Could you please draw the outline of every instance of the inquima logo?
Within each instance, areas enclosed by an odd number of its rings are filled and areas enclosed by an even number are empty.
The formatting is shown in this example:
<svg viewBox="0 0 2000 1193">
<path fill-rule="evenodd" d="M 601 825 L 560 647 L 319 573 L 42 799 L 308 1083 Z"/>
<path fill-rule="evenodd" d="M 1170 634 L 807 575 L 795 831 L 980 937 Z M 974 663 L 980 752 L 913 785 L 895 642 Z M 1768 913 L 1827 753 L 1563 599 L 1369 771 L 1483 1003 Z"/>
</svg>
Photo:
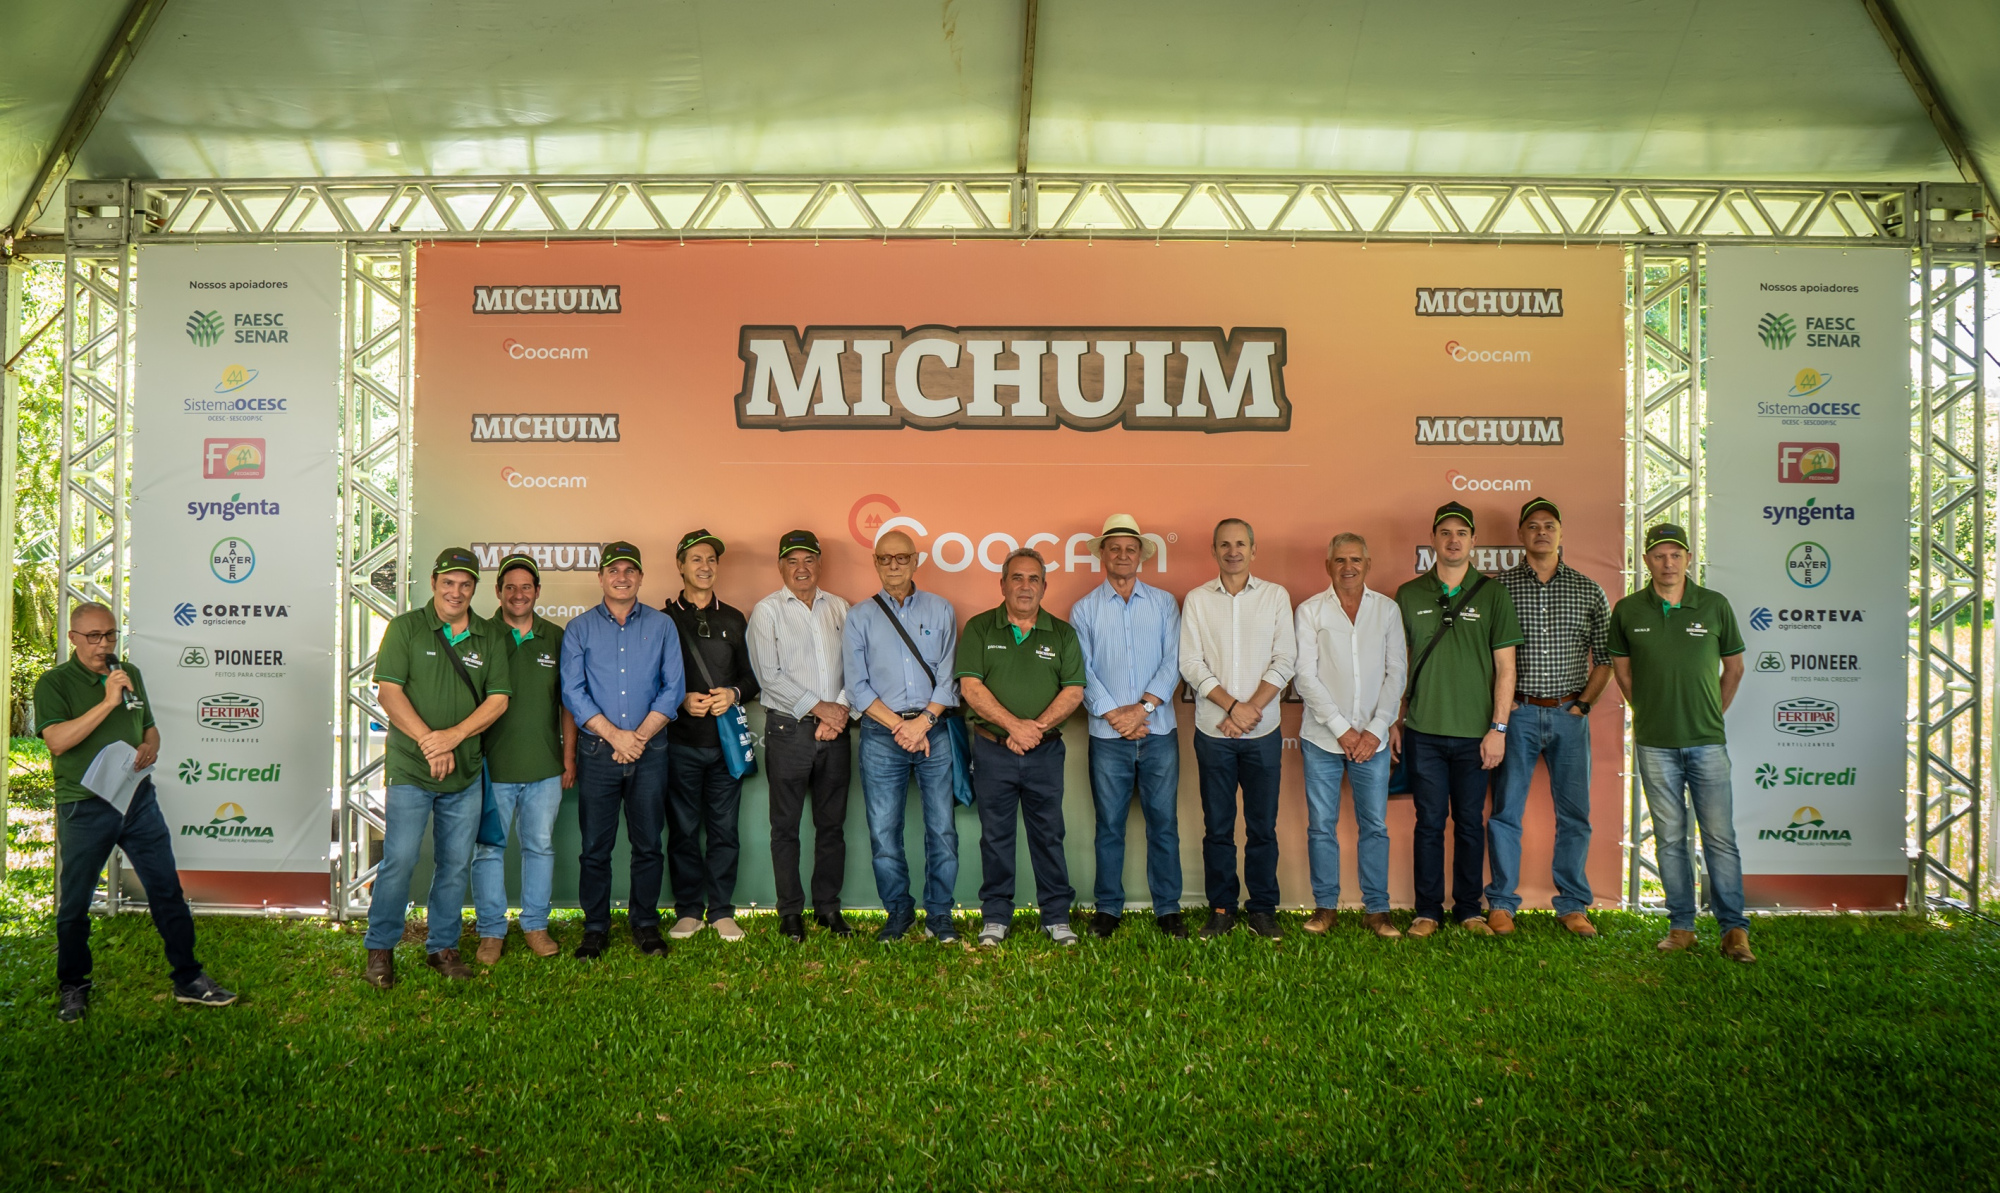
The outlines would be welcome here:
<svg viewBox="0 0 2000 1193">
<path fill-rule="evenodd" d="M 1819 809 L 1809 804 L 1796 809 L 1789 824 L 1782 828 L 1766 828 L 1758 830 L 1759 841 L 1776 841 L 1793 844 L 1822 845 L 1851 845 L 1851 830 L 1826 827 L 1825 819 Z"/>
<path fill-rule="evenodd" d="M 557 314 L 570 315 L 622 313 L 621 287 L 617 285 L 514 285 L 510 286 L 474 286 L 472 312 L 476 314 Z"/>
<path fill-rule="evenodd" d="M 1418 287 L 1416 291 L 1415 315 L 1428 317 L 1451 316 L 1494 317 L 1562 317 L 1562 289 L 1524 288 L 1444 288 Z"/>
<path fill-rule="evenodd" d="M 1107 428 L 1217 432 L 1288 430 L 1292 408 L 1285 393 L 1286 333 L 1283 328 L 1238 328 L 1225 335 L 1220 328 L 1176 327 L 906 328 L 877 326 L 794 329 L 786 326 L 744 326 L 738 339 L 744 379 L 734 401 L 738 427 L 775 430 L 916 428 L 1051 429 L 1099 430 Z"/>
<path fill-rule="evenodd" d="M 224 802 L 218 806 L 212 819 L 206 824 L 184 823 L 181 827 L 181 835 L 201 837 L 213 840 L 239 841 L 253 843 L 274 840 L 274 833 L 271 826 L 252 825 L 242 805 L 234 802 Z"/>
</svg>

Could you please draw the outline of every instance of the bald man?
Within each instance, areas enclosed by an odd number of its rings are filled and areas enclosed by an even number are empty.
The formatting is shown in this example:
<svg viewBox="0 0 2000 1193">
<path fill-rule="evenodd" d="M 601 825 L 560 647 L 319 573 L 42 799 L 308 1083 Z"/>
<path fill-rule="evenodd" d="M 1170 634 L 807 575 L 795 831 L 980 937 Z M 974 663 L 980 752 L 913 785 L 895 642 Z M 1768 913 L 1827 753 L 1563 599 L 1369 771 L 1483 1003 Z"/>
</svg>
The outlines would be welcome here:
<svg viewBox="0 0 2000 1193">
<path fill-rule="evenodd" d="M 960 939 L 951 919 L 958 868 L 952 745 L 942 719 L 960 703 L 952 668 L 957 644 L 955 610 L 943 597 L 917 590 L 914 578 L 921 558 L 908 534 L 891 530 L 878 538 L 873 559 L 883 590 L 852 607 L 843 634 L 845 673 L 853 705 L 861 710 L 860 766 L 878 892 L 889 919 L 877 939 L 891 941 L 928 934 L 947 944 Z M 909 785 L 915 775 L 925 824 L 925 927 L 917 927 L 903 840 Z"/>
</svg>

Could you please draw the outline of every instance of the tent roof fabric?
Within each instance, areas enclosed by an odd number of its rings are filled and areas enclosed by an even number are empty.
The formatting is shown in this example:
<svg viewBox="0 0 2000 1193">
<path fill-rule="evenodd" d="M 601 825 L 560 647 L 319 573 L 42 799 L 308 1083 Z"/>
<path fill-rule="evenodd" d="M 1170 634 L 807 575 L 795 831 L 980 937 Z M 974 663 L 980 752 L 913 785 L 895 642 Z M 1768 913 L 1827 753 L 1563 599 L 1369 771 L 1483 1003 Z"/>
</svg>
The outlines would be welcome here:
<svg viewBox="0 0 2000 1193">
<path fill-rule="evenodd" d="M 229 178 L 532 174 L 807 175 L 1012 172 L 1015 162 L 1024 2 L 876 0 L 486 0 L 473 6 L 454 0 L 169 0 L 81 154 L 71 177 Z M 1248 0 L 1224 6 L 1190 0 L 1041 0 L 1029 169 L 1073 173 L 1175 172 L 1883 181 L 1955 180 L 1959 173 L 1859 0 L 1514 0 Z M 10 22 L 11 70 L 0 75 L 0 219 L 14 211 L 126 6 L 124 0 L 16 0 Z M 2000 7 L 1987 0 L 1896 0 L 1915 50 L 1991 178 L 2000 168 Z M 60 228 L 53 209 L 36 226 Z"/>
</svg>

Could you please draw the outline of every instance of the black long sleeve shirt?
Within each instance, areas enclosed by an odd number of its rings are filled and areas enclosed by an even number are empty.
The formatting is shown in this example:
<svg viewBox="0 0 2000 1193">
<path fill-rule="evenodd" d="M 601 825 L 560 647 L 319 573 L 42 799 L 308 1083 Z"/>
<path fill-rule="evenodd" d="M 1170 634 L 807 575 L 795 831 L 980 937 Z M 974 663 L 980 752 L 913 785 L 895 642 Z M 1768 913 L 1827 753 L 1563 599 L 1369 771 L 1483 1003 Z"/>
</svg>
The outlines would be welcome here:
<svg viewBox="0 0 2000 1193">
<path fill-rule="evenodd" d="M 661 607 L 679 629 L 688 692 L 706 692 L 711 686 L 738 688 L 745 703 L 758 697 L 759 688 L 748 653 L 746 616 L 716 597 L 704 608 L 688 603 L 683 592 Z M 719 739 L 715 717 L 683 714 L 670 721 L 667 730 L 669 743 L 694 747 L 719 748 Z M 713 680 L 712 686 L 705 677 L 696 657 L 697 649 Z"/>
</svg>

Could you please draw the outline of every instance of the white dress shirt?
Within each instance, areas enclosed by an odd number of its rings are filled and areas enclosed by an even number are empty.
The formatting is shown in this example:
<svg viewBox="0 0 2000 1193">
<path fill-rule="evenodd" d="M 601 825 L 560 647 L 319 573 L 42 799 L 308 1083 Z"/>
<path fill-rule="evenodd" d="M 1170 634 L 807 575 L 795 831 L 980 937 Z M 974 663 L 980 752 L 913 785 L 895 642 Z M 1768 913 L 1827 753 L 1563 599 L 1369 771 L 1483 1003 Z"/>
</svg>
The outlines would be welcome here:
<svg viewBox="0 0 2000 1193">
<path fill-rule="evenodd" d="M 1399 712 L 1408 664 L 1401 612 L 1394 599 L 1364 588 L 1356 619 L 1349 619 L 1337 592 L 1330 588 L 1299 605 L 1296 617 L 1298 656 L 1295 688 L 1307 707 L 1301 726 L 1304 739 L 1332 753 L 1344 753 L 1338 739 L 1352 728 L 1372 734 L 1385 746 Z"/>
<path fill-rule="evenodd" d="M 1250 576 L 1239 594 L 1229 595 L 1219 577 L 1187 593 L 1182 616 L 1179 655 L 1180 673 L 1195 694 L 1196 731 L 1211 737 L 1223 737 L 1220 726 L 1228 711 L 1206 697 L 1218 687 L 1235 700 L 1251 698 L 1261 682 L 1268 681 L 1281 690 L 1292 680 L 1297 663 L 1293 614 L 1288 591 L 1283 586 Z M 1262 711 L 1257 725 L 1241 735 L 1253 739 L 1279 730 L 1281 701 L 1273 699 Z"/>
<path fill-rule="evenodd" d="M 760 700 L 768 710 L 803 718 L 820 701 L 848 705 L 843 678 L 843 631 L 850 604 L 845 599 L 818 589 L 810 606 L 783 587 L 756 603 L 749 618 L 747 634 L 750 659 L 761 689 Z"/>
</svg>

